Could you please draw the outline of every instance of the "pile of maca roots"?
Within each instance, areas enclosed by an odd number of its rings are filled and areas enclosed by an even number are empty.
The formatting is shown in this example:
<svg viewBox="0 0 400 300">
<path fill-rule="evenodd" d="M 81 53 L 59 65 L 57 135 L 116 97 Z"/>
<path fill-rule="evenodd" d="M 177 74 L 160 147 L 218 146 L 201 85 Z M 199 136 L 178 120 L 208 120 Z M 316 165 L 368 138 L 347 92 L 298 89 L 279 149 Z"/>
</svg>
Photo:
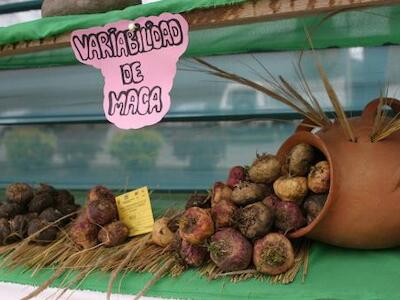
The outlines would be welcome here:
<svg viewBox="0 0 400 300">
<path fill-rule="evenodd" d="M 72 225 L 69 232 L 71 238 L 78 247 L 85 249 L 89 249 L 101 245 L 107 247 L 111 247 L 119 245 L 123 243 L 128 239 L 129 231 L 128 227 L 121 222 L 119 220 L 115 197 L 111 190 L 103 186 L 95 186 L 89 191 L 86 204 Z"/>
<path fill-rule="evenodd" d="M 285 235 L 302 227 L 313 221 L 321 211 L 325 203 L 330 184 L 330 166 L 320 151 L 307 144 L 298 144 L 289 152 L 283 165 L 274 155 L 263 154 L 258 156 L 249 168 L 238 166 L 231 169 L 226 183 L 216 182 L 211 195 L 195 194 L 191 196 L 183 213 L 173 218 L 161 218 L 155 222 L 152 235 L 153 242 L 160 246 L 172 248 L 182 262 L 188 266 L 199 267 L 209 258 L 224 272 L 237 272 L 248 269 L 253 264 L 256 270 L 261 273 L 275 275 L 285 272 L 294 265 L 294 252 L 291 242 Z"/>
<path fill-rule="evenodd" d="M 6 189 L 6 201 L 0 202 L 0 244 L 5 245 L 19 241 L 31 235 L 34 235 L 33 242 L 44 243 L 48 243 L 56 239 L 60 227 L 66 224 L 69 220 L 73 218 L 73 213 L 80 207 L 75 202 L 73 195 L 68 190 L 57 190 L 51 186 L 42 183 L 36 190 L 26 183 L 15 183 L 10 185 Z M 57 224 L 51 225 L 58 220 L 62 220 Z"/>
</svg>

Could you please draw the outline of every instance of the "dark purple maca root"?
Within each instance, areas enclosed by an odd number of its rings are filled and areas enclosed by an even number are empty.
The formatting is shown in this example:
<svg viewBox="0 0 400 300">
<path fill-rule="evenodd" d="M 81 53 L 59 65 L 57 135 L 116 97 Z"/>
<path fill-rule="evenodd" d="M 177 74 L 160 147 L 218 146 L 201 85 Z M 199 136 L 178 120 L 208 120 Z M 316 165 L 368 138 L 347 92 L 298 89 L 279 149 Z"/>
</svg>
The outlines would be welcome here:
<svg viewBox="0 0 400 300">
<path fill-rule="evenodd" d="M 297 204 L 293 202 L 284 201 L 280 201 L 276 203 L 275 210 L 275 219 L 274 224 L 275 228 L 284 233 L 290 232 L 299 228 L 306 224 L 306 221 L 300 209 Z"/>
<path fill-rule="evenodd" d="M 121 222 L 117 221 L 112 223 L 108 224 L 102 228 L 101 229 L 98 234 L 98 239 L 103 245 L 107 247 L 111 247 L 119 245 L 125 242 L 127 239 L 129 235 L 129 231 L 128 227 Z"/>
<path fill-rule="evenodd" d="M 232 228 L 224 228 L 217 232 L 211 237 L 209 245 L 210 257 L 213 262 L 223 271 L 227 272 L 244 270 L 249 266 L 252 256 L 252 245 L 240 232 Z"/>
<path fill-rule="evenodd" d="M 38 188 L 35 190 L 35 194 L 44 193 L 49 193 L 53 195 L 54 196 L 56 195 L 57 191 L 53 186 L 47 184 L 41 183 L 40 183 Z"/>
<path fill-rule="evenodd" d="M 69 232 L 71 238 L 77 246 L 84 249 L 88 249 L 94 247 L 98 242 L 97 238 L 99 230 L 97 226 L 89 221 L 85 210 L 83 210 L 76 220 L 75 220 L 70 229 Z"/>
<path fill-rule="evenodd" d="M 194 193 L 189 196 L 189 198 L 186 204 L 185 209 L 187 209 L 191 207 L 210 208 L 211 206 L 211 198 L 209 195 L 205 194 Z"/>
<path fill-rule="evenodd" d="M 290 269 L 294 263 L 294 253 L 293 248 L 290 242 L 284 235 L 277 233 L 269 233 L 264 237 L 256 241 L 254 245 L 253 262 L 258 272 L 265 273 L 271 275 L 275 275 L 283 273 Z"/>
<path fill-rule="evenodd" d="M 229 227 L 233 226 L 234 223 L 234 219 L 236 215 L 237 208 L 230 200 L 222 199 L 220 201 L 211 208 L 211 214 L 213 221 L 214 219 L 215 228 L 218 229 L 225 227 Z"/>
<path fill-rule="evenodd" d="M 42 244 L 48 243 L 56 239 L 57 238 L 58 230 L 55 226 L 50 226 L 48 222 L 39 218 L 38 218 L 31 220 L 28 225 L 28 236 L 31 236 L 35 234 L 35 235 L 32 240 L 39 243 L 44 243 Z M 40 231 L 39 233 L 37 232 Z"/>
<path fill-rule="evenodd" d="M 64 205 L 56 205 L 55 208 L 63 214 L 63 216 L 71 215 L 73 213 L 74 213 L 80 209 L 80 206 L 77 204 L 66 204 Z M 69 220 L 74 217 L 72 216 L 71 217 L 67 219 Z"/>
<path fill-rule="evenodd" d="M 238 210 L 236 217 L 236 224 L 240 231 L 245 237 L 249 239 L 253 239 L 264 235 L 269 232 L 272 226 L 274 219 L 274 215 L 273 211 L 261 202 L 256 202 Z"/>
<path fill-rule="evenodd" d="M 53 206 L 54 204 L 54 198 L 52 193 L 48 192 L 42 192 L 40 193 L 36 193 L 35 195 L 30 202 L 29 201 L 28 208 L 29 212 L 33 212 L 40 213 L 47 208 Z"/>
<path fill-rule="evenodd" d="M 182 239 L 180 247 L 180 251 L 179 253 L 181 258 L 186 265 L 193 267 L 197 267 L 201 266 L 204 262 L 207 256 L 208 252 L 206 247 L 201 245 L 193 245 L 188 242 Z"/>
<path fill-rule="evenodd" d="M 59 211 L 51 206 L 40 213 L 39 217 L 44 220 L 45 220 L 50 223 L 54 222 L 58 220 L 63 217 L 63 214 Z"/>
<path fill-rule="evenodd" d="M 21 205 L 25 205 L 33 198 L 34 192 L 33 188 L 29 185 L 24 183 L 13 183 L 15 184 L 10 184 L 6 189 L 6 197 L 9 202 L 13 202 L 18 204 Z"/>
<path fill-rule="evenodd" d="M 118 216 L 117 208 L 114 200 L 114 202 L 104 199 L 100 199 L 91 201 L 87 204 L 87 212 L 88 220 L 92 223 L 98 225 L 104 225 L 116 220 Z"/>
<path fill-rule="evenodd" d="M 7 242 L 8 237 L 9 237 L 11 232 L 8 220 L 4 218 L 0 218 L 0 245 L 5 245 Z"/>
<path fill-rule="evenodd" d="M 10 238 L 6 240 L 8 241 L 6 242 L 10 242 L 23 239 L 27 236 L 28 232 L 28 226 L 29 222 L 33 219 L 35 219 L 35 215 L 25 214 L 27 215 L 18 215 L 9 221 L 10 231 L 11 231 Z M 37 219 L 37 215 L 36 213 L 36 217 Z"/>
<path fill-rule="evenodd" d="M 99 200 L 108 200 L 112 202 L 115 202 L 115 197 L 112 191 L 104 186 L 99 185 L 94 187 L 89 191 L 88 196 L 88 200 L 89 202 Z"/>
<path fill-rule="evenodd" d="M 58 190 L 55 197 L 55 206 L 63 206 L 72 205 L 75 203 L 75 199 L 74 197 L 69 191 L 65 190 Z"/>
<path fill-rule="evenodd" d="M 303 210 L 306 216 L 307 221 L 308 225 L 310 223 L 319 215 L 323 208 L 325 204 L 327 198 L 327 194 L 313 194 L 308 196 L 305 200 L 303 204 Z"/>
<path fill-rule="evenodd" d="M 25 213 L 26 210 L 25 207 L 19 204 L 12 202 L 4 202 L 0 207 L 0 218 L 3 218 L 10 219 L 16 216 L 16 215 Z"/>
</svg>

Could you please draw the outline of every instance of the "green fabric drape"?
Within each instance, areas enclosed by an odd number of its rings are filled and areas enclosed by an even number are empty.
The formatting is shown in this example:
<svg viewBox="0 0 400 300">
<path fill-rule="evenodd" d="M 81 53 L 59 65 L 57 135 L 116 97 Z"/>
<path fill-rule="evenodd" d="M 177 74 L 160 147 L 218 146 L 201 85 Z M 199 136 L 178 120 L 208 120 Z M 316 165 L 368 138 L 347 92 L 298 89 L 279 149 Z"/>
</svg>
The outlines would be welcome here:
<svg viewBox="0 0 400 300">
<path fill-rule="evenodd" d="M 364 10 L 344 12 L 336 15 L 321 23 L 325 16 L 318 16 L 232 26 L 214 29 L 210 29 L 190 32 L 190 44 L 184 56 L 204 56 L 253 52 L 272 51 L 301 50 L 308 46 L 305 38 L 304 27 L 305 25 L 312 34 L 314 47 L 319 49 L 333 47 L 341 47 L 378 46 L 388 44 L 400 44 L 400 5 L 395 6 L 372 8 Z M 0 69 L 7 69 L 37 67 L 44 67 L 74 64 L 78 63 L 70 48 L 0 58 Z M 94 25 L 100 25 L 98 21 L 99 15 L 80 17 L 82 21 L 76 20 L 76 16 L 68 17 L 58 25 L 51 20 L 56 18 L 45 19 L 0 30 L 0 40 L 7 41 L 3 34 L 10 36 L 13 31 L 13 40 L 20 39 L 28 34 L 26 25 L 31 23 L 32 29 L 29 37 L 34 38 L 46 36 L 42 31 L 42 27 L 52 31 L 53 33 L 66 28 L 63 24 L 70 18 L 79 26 L 88 27 Z M 130 13 L 123 11 L 113 12 L 102 14 L 101 25 L 121 18 L 134 17 L 141 15 L 155 15 L 165 11 L 175 12 L 179 9 L 171 4 L 178 5 L 175 0 L 163 1 L 157 6 L 157 1 L 153 6 L 134 7 L 127 9 Z M 194 1 L 181 1 L 180 9 L 191 9 L 195 6 L 186 3 Z M 197 6 L 211 2 L 210 1 L 196 1 Z M 231 1 L 218 1 L 219 4 Z M 213 1 L 215 6 L 217 1 Z M 21 30 L 21 35 L 17 32 Z"/>
<path fill-rule="evenodd" d="M 102 25 L 124 19 L 135 19 L 142 16 L 158 15 L 164 12 L 180 13 L 197 9 L 213 7 L 238 3 L 244 2 L 246 0 L 198 0 L 194 1 L 188 0 L 164 0 L 162 1 L 129 7 L 122 10 L 109 11 L 105 13 L 94 14 L 63 16 L 49 17 L 29 22 L 21 23 L 6 27 L 0 28 L 0 45 L 13 43 L 23 41 L 36 40 L 57 35 L 65 32 L 69 32 L 78 29 L 88 28 Z"/>
<path fill-rule="evenodd" d="M 267 282 L 254 279 L 236 283 L 231 283 L 228 278 L 210 281 L 200 278 L 197 272 L 190 270 L 177 278 L 164 278 L 157 282 L 146 295 L 151 296 L 179 299 L 208 300 L 237 299 L 273 299 L 296 300 L 326 300 L 330 299 L 339 300 L 374 300 L 379 299 L 392 300 L 399 299 L 400 289 L 398 282 L 400 263 L 400 256 L 397 249 L 385 250 L 358 250 L 344 249 L 317 243 L 312 245 L 310 257 L 308 274 L 304 283 L 302 282 L 301 269 L 294 283 L 287 285 L 271 284 Z M 49 278 L 53 273 L 49 270 L 38 272 L 33 278 L 30 272 L 23 273 L 21 269 L 12 271 L 0 269 L 0 281 L 14 282 L 26 284 L 37 285 Z M 114 289 L 114 293 L 135 294 L 140 290 L 151 277 L 151 274 L 128 273 L 124 278 L 119 290 L 119 279 L 123 277 L 122 273 L 117 280 Z M 107 288 L 109 274 L 99 272 L 95 272 L 82 282 L 78 289 L 92 290 L 104 292 Z M 62 278 L 53 285 L 57 287 L 61 282 Z"/>
</svg>

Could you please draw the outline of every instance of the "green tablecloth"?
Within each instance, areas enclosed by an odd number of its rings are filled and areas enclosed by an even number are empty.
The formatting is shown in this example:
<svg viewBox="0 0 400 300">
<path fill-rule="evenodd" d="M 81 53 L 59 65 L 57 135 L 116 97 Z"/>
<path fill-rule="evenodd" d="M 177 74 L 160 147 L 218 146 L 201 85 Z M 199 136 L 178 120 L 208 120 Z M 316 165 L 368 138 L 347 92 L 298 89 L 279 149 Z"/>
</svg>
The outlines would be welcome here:
<svg viewBox="0 0 400 300">
<path fill-rule="evenodd" d="M 146 295 L 170 298 L 189 299 L 276 299 L 289 300 L 316 299 L 320 300 L 363 299 L 367 300 L 384 299 L 400 299 L 400 253 L 399 249 L 373 251 L 361 251 L 338 248 L 314 242 L 311 249 L 308 275 L 306 281 L 302 284 L 300 272 L 292 285 L 272 285 L 265 281 L 251 280 L 231 284 L 228 279 L 222 279 L 211 281 L 201 278 L 196 271 L 188 271 L 178 278 L 164 278 L 156 283 Z M 42 282 L 50 276 L 51 271 L 43 271 L 31 278 L 30 272 L 25 272 L 21 269 L 10 272 L 1 268 L 0 273 L 0 281 L 37 285 Z M 136 294 L 151 277 L 151 274 L 141 274 L 131 273 L 126 276 L 119 290 L 117 281 L 115 285 L 115 292 L 126 294 Z M 100 272 L 92 275 L 81 284 L 80 289 L 99 291 L 107 291 L 108 275 Z M 53 286 L 58 286 L 56 282 Z"/>
</svg>

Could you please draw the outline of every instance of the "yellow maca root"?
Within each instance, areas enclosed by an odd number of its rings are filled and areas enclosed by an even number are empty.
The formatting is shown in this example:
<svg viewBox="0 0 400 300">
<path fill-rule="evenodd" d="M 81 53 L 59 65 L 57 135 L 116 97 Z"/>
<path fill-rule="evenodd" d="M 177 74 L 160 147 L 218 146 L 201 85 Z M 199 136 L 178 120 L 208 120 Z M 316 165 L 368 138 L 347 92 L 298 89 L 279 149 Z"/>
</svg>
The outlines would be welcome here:
<svg viewBox="0 0 400 300">
<path fill-rule="evenodd" d="M 324 193 L 328 191 L 330 186 L 330 167 L 328 162 L 326 161 L 321 161 L 316 164 L 316 165 L 312 167 L 310 172 L 308 176 L 308 188 L 313 192 L 318 194 L 320 193 Z"/>
<path fill-rule="evenodd" d="M 286 201 L 291 201 L 299 203 L 304 199 L 308 192 L 307 182 L 307 178 L 303 177 L 291 177 L 283 176 L 274 181 L 273 188 L 275 193 L 281 200 Z"/>
<path fill-rule="evenodd" d="M 153 224 L 152 239 L 153 243 L 154 243 L 162 247 L 166 247 L 167 246 L 172 242 L 174 237 L 174 233 L 168 228 L 169 219 L 165 217 L 164 217 L 155 221 L 154 226 Z"/>
</svg>

